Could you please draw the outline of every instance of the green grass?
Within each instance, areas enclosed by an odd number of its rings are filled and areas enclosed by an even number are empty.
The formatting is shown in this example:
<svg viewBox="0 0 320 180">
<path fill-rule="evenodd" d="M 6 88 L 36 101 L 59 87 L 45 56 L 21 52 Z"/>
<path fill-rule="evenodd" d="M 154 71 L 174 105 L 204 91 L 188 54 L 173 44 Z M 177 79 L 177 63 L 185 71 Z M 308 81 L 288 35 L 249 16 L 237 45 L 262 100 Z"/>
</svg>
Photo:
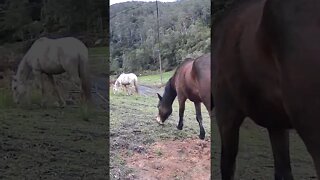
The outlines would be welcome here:
<svg viewBox="0 0 320 180">
<path fill-rule="evenodd" d="M 164 84 L 169 80 L 172 75 L 173 75 L 174 71 L 170 71 L 168 72 L 164 72 L 162 75 L 162 84 L 161 82 L 161 78 L 160 74 L 147 75 L 145 76 L 138 77 L 138 81 L 140 84 L 147 85 L 159 85 Z"/>
<path fill-rule="evenodd" d="M 0 167 L 1 171 L 1 177 L 5 179 L 36 179 L 40 177 L 48 179 L 71 179 L 85 177 L 89 179 L 102 179 L 106 176 L 105 171 L 107 159 L 106 153 L 107 149 L 106 144 L 106 118 L 105 113 L 96 112 L 94 118 L 89 121 L 83 121 L 80 116 L 78 108 L 67 107 L 63 109 L 55 108 L 49 108 L 45 109 L 39 108 L 28 109 L 16 108 L 12 108 L 0 109 L 0 130 L 2 134 L 0 137 L 0 141 L 4 142 L 0 155 L 7 158 L 1 161 L 7 168 Z"/>
<path fill-rule="evenodd" d="M 9 89 L 4 88 L 0 88 L 0 108 L 14 107 L 15 106 L 12 98 L 12 94 Z"/>
<path fill-rule="evenodd" d="M 89 108 L 89 121 L 82 120 L 88 115 L 87 109 L 83 107 L 76 107 L 80 104 L 63 108 L 55 108 L 50 101 L 47 108 L 40 108 L 40 103 L 42 99 L 40 90 L 32 88 L 32 93 L 25 96 L 30 98 L 30 105 L 21 104 L 19 107 L 13 103 L 12 94 L 10 90 L 10 82 L 1 81 L 4 83 L 0 89 L 0 142 L 3 142 L 0 151 L 0 156 L 5 158 L 0 161 L 6 166 L 0 166 L 0 179 L 35 179 L 39 178 L 52 179 L 106 179 L 107 160 L 107 152 L 108 152 L 106 135 L 108 119 L 106 112 L 97 107 Z M 106 62 L 108 56 L 105 47 L 89 49 L 90 62 L 89 60 L 90 70 L 95 73 L 106 73 L 108 64 Z M 57 100 L 56 96 L 53 100 Z"/>
<path fill-rule="evenodd" d="M 158 124 L 155 119 L 158 112 L 157 106 L 158 100 L 156 96 L 140 96 L 138 95 L 128 96 L 121 94 L 113 94 L 111 91 L 110 96 L 110 154 L 120 154 L 120 152 L 136 152 L 135 149 L 141 146 L 145 147 L 157 141 L 169 139 L 178 140 L 188 138 L 198 138 L 199 132 L 199 126 L 195 116 L 194 104 L 189 101 L 186 102 L 186 107 L 184 119 L 184 127 L 181 131 L 176 128 L 178 121 L 178 104 L 177 99 L 173 105 L 173 113 L 166 121 L 164 127 Z M 129 172 L 125 169 L 129 169 L 126 165 L 120 163 L 119 159 L 111 159 L 110 163 L 113 168 L 111 170 L 111 179 L 117 179 L 115 177 L 120 169 L 123 172 Z M 209 139 L 211 135 L 210 130 L 210 119 L 208 114 L 203 105 L 202 109 L 203 119 L 203 123 L 206 133 L 206 138 Z M 163 153 L 159 148 L 156 152 L 157 156 L 163 156 Z M 120 178 L 125 179 L 127 173 L 123 173 Z M 123 160 L 125 157 L 117 157 Z"/>
</svg>

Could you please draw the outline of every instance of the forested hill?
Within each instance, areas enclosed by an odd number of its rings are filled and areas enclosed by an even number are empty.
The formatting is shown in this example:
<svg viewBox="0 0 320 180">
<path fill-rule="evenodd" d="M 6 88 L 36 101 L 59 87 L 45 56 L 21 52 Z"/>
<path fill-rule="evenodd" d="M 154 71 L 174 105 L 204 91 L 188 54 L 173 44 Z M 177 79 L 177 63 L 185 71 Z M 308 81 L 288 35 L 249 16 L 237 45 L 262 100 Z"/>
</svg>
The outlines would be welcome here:
<svg viewBox="0 0 320 180">
<path fill-rule="evenodd" d="M 62 36 L 78 36 L 84 38 L 85 43 L 89 45 L 93 43 L 96 39 L 107 38 L 107 1 L 103 0 L 0 0 L 0 43 L 2 44 L 6 43 L 23 42 L 37 38 L 45 35 L 57 37 Z M 107 40 L 105 40 L 105 44 L 107 44 Z"/>
<path fill-rule="evenodd" d="M 115 4 L 110 7 L 110 57 L 111 73 L 128 72 L 140 72 L 146 70 L 157 70 L 159 66 L 158 56 L 157 52 L 158 48 L 157 39 L 157 14 L 155 2 L 127 2 L 123 3 Z M 210 52 L 210 21 L 211 23 L 210 4 L 210 0 L 181 0 L 176 2 L 158 2 L 159 9 L 160 35 L 160 52 L 164 70 L 170 70 L 174 68 L 186 57 L 196 57 L 205 53 Z"/>
</svg>

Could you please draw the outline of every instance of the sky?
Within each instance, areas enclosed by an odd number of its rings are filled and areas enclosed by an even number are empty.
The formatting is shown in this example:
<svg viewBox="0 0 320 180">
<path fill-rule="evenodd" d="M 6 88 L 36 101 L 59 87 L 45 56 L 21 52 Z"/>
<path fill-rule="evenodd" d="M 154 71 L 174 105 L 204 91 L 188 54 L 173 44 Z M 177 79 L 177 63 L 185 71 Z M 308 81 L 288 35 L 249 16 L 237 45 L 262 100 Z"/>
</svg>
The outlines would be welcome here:
<svg viewBox="0 0 320 180">
<path fill-rule="evenodd" d="M 109 3 L 110 1 L 110 5 L 112 5 L 118 3 L 130 1 L 133 1 L 131 0 L 110 0 Z M 159 0 L 157 1 L 166 2 L 173 2 L 177 0 Z M 136 1 L 146 1 L 144 2 L 156 1 L 154 0 L 133 0 Z"/>
</svg>

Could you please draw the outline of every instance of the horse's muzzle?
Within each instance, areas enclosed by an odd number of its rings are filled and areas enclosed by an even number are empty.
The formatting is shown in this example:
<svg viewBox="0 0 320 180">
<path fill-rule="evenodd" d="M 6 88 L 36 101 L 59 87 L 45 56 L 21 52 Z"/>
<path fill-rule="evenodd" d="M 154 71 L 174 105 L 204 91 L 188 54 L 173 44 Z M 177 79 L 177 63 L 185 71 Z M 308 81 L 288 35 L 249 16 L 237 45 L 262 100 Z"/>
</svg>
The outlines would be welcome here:
<svg viewBox="0 0 320 180">
<path fill-rule="evenodd" d="M 161 125 L 165 125 L 164 124 L 161 120 L 160 116 L 159 115 L 156 117 L 156 121 Z"/>
</svg>

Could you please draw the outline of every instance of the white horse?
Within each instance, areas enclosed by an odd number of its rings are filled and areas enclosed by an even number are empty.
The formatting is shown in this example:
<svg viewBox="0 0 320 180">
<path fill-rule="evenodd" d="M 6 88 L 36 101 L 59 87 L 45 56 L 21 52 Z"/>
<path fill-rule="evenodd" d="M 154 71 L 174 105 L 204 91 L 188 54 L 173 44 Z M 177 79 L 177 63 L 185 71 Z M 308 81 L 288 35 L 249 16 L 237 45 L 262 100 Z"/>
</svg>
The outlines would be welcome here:
<svg viewBox="0 0 320 180">
<path fill-rule="evenodd" d="M 114 93 L 119 91 L 119 88 L 122 86 L 124 86 L 126 90 L 127 94 L 128 95 L 129 95 L 128 91 L 127 86 L 133 85 L 135 88 L 136 93 L 138 93 L 138 86 L 137 84 L 138 80 L 137 76 L 133 73 L 129 73 L 129 74 L 122 73 L 117 79 L 115 82 L 114 87 L 113 86 Z"/>
<path fill-rule="evenodd" d="M 80 40 L 70 37 L 55 39 L 51 39 L 43 37 L 34 42 L 33 44 L 21 61 L 18 67 L 17 74 L 13 78 L 12 84 L 13 98 L 15 103 L 19 104 L 20 100 L 26 94 L 27 82 L 33 74 L 36 79 L 43 95 L 44 95 L 44 84 L 41 76 L 46 75 L 53 87 L 54 93 L 59 97 L 60 105 L 64 106 L 65 102 L 57 88 L 54 80 L 53 75 L 67 72 L 75 83 L 81 82 L 81 95 L 82 99 L 85 98 L 86 102 L 90 99 L 91 91 L 87 67 L 88 59 L 88 49 Z"/>
</svg>

